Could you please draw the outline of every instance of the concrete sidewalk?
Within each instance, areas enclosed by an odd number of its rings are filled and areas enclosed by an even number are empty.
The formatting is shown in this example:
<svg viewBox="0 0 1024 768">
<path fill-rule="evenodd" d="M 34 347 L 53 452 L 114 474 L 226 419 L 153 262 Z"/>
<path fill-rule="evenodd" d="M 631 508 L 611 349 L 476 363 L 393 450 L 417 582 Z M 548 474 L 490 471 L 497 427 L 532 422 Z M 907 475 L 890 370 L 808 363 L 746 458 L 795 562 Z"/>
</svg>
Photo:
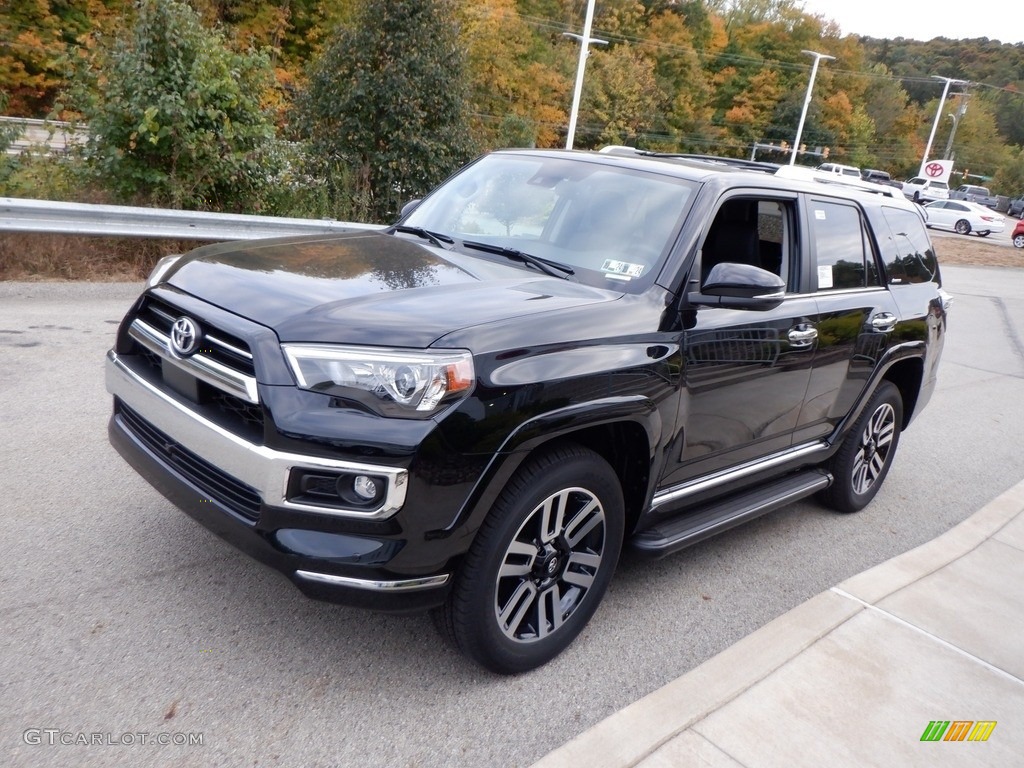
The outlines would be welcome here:
<svg viewBox="0 0 1024 768">
<path fill-rule="evenodd" d="M 802 604 L 675 681 L 618 712 L 534 764 L 534 768 L 579 767 L 598 768 L 706 766 L 725 767 L 862 766 L 1024 766 L 1024 485 L 1023 481 L 939 538 L 848 580 Z M 946 736 L 960 732 L 955 721 L 996 722 L 986 741 L 921 740 L 932 721 L 951 721 Z"/>
</svg>

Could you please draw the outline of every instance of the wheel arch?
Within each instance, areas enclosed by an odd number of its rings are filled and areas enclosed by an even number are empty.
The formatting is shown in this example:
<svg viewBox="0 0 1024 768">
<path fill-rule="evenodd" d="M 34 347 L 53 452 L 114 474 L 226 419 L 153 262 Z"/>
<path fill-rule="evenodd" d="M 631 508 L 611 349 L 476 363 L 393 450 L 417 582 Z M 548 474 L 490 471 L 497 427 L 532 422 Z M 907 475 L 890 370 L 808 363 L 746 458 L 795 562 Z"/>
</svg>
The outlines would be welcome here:
<svg viewBox="0 0 1024 768">
<path fill-rule="evenodd" d="M 921 357 L 910 357 L 897 361 L 886 370 L 882 379 L 890 381 L 899 389 L 903 403 L 903 415 L 901 428 L 905 430 L 912 420 L 915 413 L 923 382 L 924 374 L 924 363 Z"/>
<path fill-rule="evenodd" d="M 450 533 L 462 527 L 473 536 L 502 491 L 519 468 L 533 456 L 562 444 L 573 443 L 592 450 L 607 461 L 619 479 L 622 489 L 626 515 L 625 530 L 627 535 L 633 530 L 652 491 L 654 449 L 661 439 L 662 429 L 660 413 L 654 402 L 642 397 L 613 399 L 571 407 L 540 415 L 519 426 L 507 439 L 446 531 Z"/>
</svg>

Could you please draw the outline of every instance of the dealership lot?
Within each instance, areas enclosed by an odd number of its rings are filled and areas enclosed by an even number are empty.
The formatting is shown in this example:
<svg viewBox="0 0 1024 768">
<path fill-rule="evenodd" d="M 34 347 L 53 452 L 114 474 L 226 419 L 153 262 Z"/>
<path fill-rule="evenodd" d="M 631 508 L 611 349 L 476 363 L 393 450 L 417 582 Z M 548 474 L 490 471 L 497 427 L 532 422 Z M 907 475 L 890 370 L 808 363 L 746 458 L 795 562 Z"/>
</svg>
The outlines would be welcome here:
<svg viewBox="0 0 1024 768">
<path fill-rule="evenodd" d="M 0 589 L 5 641 L 0 649 L 0 763 L 23 765 L 120 765 L 127 764 L 440 766 L 529 764 L 608 715 L 677 677 L 787 610 L 855 573 L 930 540 L 1020 480 L 1019 436 L 1024 430 L 1024 270 L 948 267 L 943 272 L 954 301 L 936 398 L 903 437 L 899 459 L 875 504 L 856 516 L 831 515 L 811 503 L 799 504 L 655 564 L 625 559 L 593 624 L 570 650 L 544 668 L 513 679 L 489 676 L 439 644 L 428 619 L 381 616 L 306 600 L 284 579 L 229 548 L 183 515 L 125 467 L 105 442 L 109 399 L 103 387 L 102 362 L 116 325 L 140 286 L 0 283 L 0 494 L 6 544 Z M 31 729 L 56 731 L 55 744 L 26 735 Z M 201 743 L 183 743 L 180 734 L 202 734 Z"/>
</svg>

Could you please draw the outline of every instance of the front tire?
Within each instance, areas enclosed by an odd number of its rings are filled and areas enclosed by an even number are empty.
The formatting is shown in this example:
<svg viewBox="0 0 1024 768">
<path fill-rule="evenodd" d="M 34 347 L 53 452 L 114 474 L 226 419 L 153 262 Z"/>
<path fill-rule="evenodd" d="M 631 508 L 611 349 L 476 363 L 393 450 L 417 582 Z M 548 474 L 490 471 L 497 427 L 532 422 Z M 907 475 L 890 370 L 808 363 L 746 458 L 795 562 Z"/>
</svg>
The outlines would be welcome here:
<svg viewBox="0 0 1024 768">
<path fill-rule="evenodd" d="M 1024 234 L 1019 234 L 1013 237 L 1013 245 L 1017 248 L 1024 248 Z"/>
<path fill-rule="evenodd" d="M 577 445 L 566 445 L 536 457 L 517 472 L 502 493 L 478 533 L 458 573 L 447 603 L 434 614 L 438 627 L 462 652 L 487 669 L 500 674 L 514 674 L 536 669 L 562 652 L 584 628 L 602 599 L 616 565 L 623 541 L 624 506 L 619 479 L 608 463 L 595 452 Z"/>
<path fill-rule="evenodd" d="M 840 449 L 825 466 L 834 477 L 832 485 L 818 496 L 820 503 L 837 511 L 848 513 L 860 511 L 875 497 L 890 468 L 898 446 L 903 424 L 903 402 L 898 388 L 890 381 L 883 381 L 846 437 Z"/>
<path fill-rule="evenodd" d="M 954 227 L 955 232 L 964 235 L 968 235 L 971 231 L 971 226 L 969 222 L 965 218 L 957 221 Z"/>
</svg>

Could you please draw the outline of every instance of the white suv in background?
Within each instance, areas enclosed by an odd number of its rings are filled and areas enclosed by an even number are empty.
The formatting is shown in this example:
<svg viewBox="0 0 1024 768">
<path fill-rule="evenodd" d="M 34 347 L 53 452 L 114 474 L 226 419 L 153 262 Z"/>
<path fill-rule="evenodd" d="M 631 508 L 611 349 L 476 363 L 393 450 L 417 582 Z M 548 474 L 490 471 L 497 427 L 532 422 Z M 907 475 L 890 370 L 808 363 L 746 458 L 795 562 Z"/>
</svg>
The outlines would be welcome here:
<svg viewBox="0 0 1024 768">
<path fill-rule="evenodd" d="M 860 179 L 861 177 L 861 172 L 859 168 L 852 166 L 833 163 L 824 163 L 817 166 L 816 170 L 823 172 Z"/>
<path fill-rule="evenodd" d="M 946 182 L 929 179 L 922 177 L 914 177 L 902 183 L 903 195 L 915 202 L 924 203 L 936 200 L 944 200 L 949 198 L 949 188 Z"/>
</svg>

